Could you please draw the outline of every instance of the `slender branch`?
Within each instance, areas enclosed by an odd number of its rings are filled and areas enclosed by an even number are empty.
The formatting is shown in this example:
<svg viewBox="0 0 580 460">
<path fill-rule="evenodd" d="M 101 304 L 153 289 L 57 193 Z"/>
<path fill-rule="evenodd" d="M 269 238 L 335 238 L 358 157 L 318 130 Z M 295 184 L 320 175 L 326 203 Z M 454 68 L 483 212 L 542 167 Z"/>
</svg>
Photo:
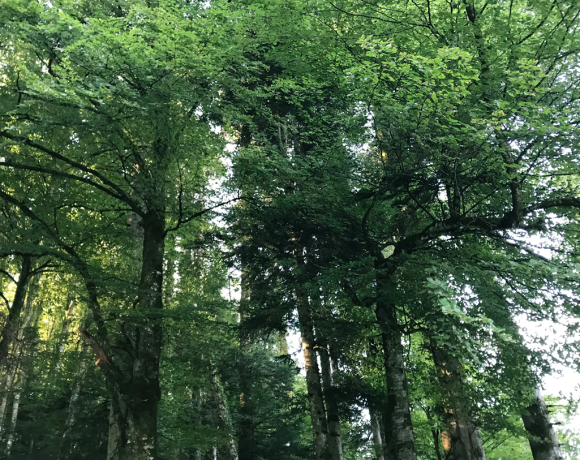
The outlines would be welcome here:
<svg viewBox="0 0 580 460">
<path fill-rule="evenodd" d="M 11 134 L 6 131 L 0 131 L 0 136 L 15 141 L 22 143 L 38 150 L 50 156 L 51 157 L 64 162 L 78 169 L 99 179 L 104 184 L 109 187 L 117 193 L 116 198 L 125 202 L 137 213 L 140 215 L 144 215 L 143 211 L 137 202 L 127 195 L 125 191 L 116 184 L 97 171 L 73 160 L 49 148 L 22 136 L 18 136 Z M 112 194 L 109 190 L 107 193 Z"/>
<path fill-rule="evenodd" d="M 438 222 L 429 226 L 422 231 L 397 242 L 385 243 L 394 245 L 395 249 L 394 253 L 398 254 L 402 252 L 412 252 L 421 246 L 441 236 L 443 236 L 481 232 L 489 235 L 493 232 L 500 230 L 507 230 L 517 228 L 530 228 L 522 226 L 517 218 L 511 210 L 502 217 L 487 217 L 462 215 Z M 537 210 L 546 210 L 554 208 L 573 208 L 580 209 L 580 199 L 575 197 L 562 197 L 558 198 L 548 199 L 535 203 L 523 208 L 523 215 L 526 216 Z"/>
<path fill-rule="evenodd" d="M 169 228 L 163 233 L 166 235 L 170 232 L 176 231 L 184 224 L 188 223 L 197 218 L 217 208 L 232 202 L 237 201 L 242 198 L 238 196 L 238 197 L 222 202 L 208 208 L 206 208 L 200 211 L 195 213 L 184 219 L 181 216 L 181 201 L 180 204 L 180 216 L 177 223 L 174 227 Z"/>
<path fill-rule="evenodd" d="M 11 309 L 9 300 L 6 297 L 1 291 L 0 293 L 0 299 L 1 297 L 4 301 L 9 312 L 10 312 Z"/>
<path fill-rule="evenodd" d="M 0 166 L 10 167 L 10 168 L 40 172 L 55 176 L 62 177 L 88 184 L 106 193 L 116 199 L 124 201 L 124 197 L 106 187 L 87 178 L 63 172 L 42 167 L 20 164 L 9 161 L 0 162 Z M 131 210 L 135 210 L 132 206 Z"/>
<path fill-rule="evenodd" d="M 0 274 L 2 274 L 8 277 L 13 283 L 17 283 L 17 282 L 13 276 L 7 271 L 2 269 L 0 269 Z"/>
<path fill-rule="evenodd" d="M 68 253 L 76 259 L 81 260 L 75 250 L 70 246 L 63 242 L 44 220 L 40 218 L 27 206 L 23 203 L 2 190 L 0 190 L 0 198 L 18 207 L 22 211 L 24 215 L 40 225 L 54 241 Z"/>
</svg>

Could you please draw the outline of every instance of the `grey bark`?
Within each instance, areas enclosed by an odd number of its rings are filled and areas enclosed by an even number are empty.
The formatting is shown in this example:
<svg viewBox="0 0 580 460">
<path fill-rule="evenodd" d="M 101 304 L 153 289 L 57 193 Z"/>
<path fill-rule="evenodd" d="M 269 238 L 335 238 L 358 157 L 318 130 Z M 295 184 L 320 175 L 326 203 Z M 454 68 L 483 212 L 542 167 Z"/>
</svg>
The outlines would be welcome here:
<svg viewBox="0 0 580 460">
<path fill-rule="evenodd" d="M 0 401 L 0 435 L 4 430 L 5 426 L 4 421 L 5 421 L 8 398 L 12 391 L 12 387 L 17 370 L 17 364 L 15 361 L 7 370 L 5 376 L 4 383 L 2 391 L 2 397 Z"/>
<path fill-rule="evenodd" d="M 330 354 L 326 343 L 321 333 L 317 333 L 317 345 L 316 349 L 320 358 L 320 366 L 324 398 L 327 417 L 328 437 L 327 441 L 329 454 L 332 460 L 343 460 L 341 431 L 338 407 L 333 393 L 332 370 Z"/>
<path fill-rule="evenodd" d="M 461 374 L 462 366 L 458 359 L 436 345 L 432 342 L 432 351 L 443 400 L 445 412 L 445 420 L 447 427 L 444 445 L 447 460 L 485 460 L 486 458 L 479 432 L 471 417 L 469 405 L 464 392 L 464 382 Z"/>
<path fill-rule="evenodd" d="M 240 344 L 240 353 L 238 363 L 238 372 L 240 379 L 240 403 L 239 412 L 240 416 L 237 425 L 239 460 L 254 460 L 256 447 L 255 440 L 254 408 L 252 395 L 253 381 L 253 372 L 249 357 L 251 343 L 242 330 L 239 338 Z M 249 315 L 249 303 L 251 294 L 250 281 L 246 269 L 245 259 L 242 257 L 241 283 L 240 314 L 240 326 L 242 328 Z"/>
<path fill-rule="evenodd" d="M 402 336 L 398 324 L 395 305 L 393 300 L 396 293 L 396 285 L 388 275 L 377 275 L 378 300 L 375 313 L 382 331 L 386 378 L 388 395 L 387 400 L 387 412 L 388 420 L 387 429 L 391 434 L 388 444 L 396 460 L 417 460 L 414 435 L 412 425 L 404 364 L 404 352 L 402 344 Z"/>
<path fill-rule="evenodd" d="M 60 369 L 62 363 L 62 359 L 65 347 L 68 339 L 69 330 L 73 319 L 72 315 L 76 304 L 75 300 L 70 300 L 65 316 L 63 320 L 60 340 L 58 350 L 57 359 L 54 370 L 55 376 Z"/>
<path fill-rule="evenodd" d="M 373 437 L 373 445 L 375 453 L 375 460 L 385 460 L 383 446 L 383 441 L 382 437 L 380 424 L 379 420 L 380 416 L 376 411 L 372 405 L 369 405 L 369 412 L 371 425 L 371 429 Z"/>
<path fill-rule="evenodd" d="M 395 456 L 392 439 L 390 442 L 387 436 L 388 432 L 390 437 L 391 435 L 390 431 L 386 430 L 390 419 L 388 404 L 385 404 L 384 401 L 379 401 L 375 399 L 371 399 L 369 402 L 369 410 L 374 416 L 379 428 L 379 433 L 382 443 L 382 447 L 381 451 L 385 460 L 395 460 Z M 384 358 L 381 354 L 376 341 L 372 340 L 369 343 L 369 355 L 379 362 L 382 362 L 383 368 L 385 362 Z"/>
<path fill-rule="evenodd" d="M 86 375 L 87 367 L 87 359 L 86 355 L 87 347 L 84 343 L 81 346 L 79 365 L 69 401 L 68 413 L 66 423 L 66 428 L 63 437 L 63 442 L 60 454 L 61 458 L 68 458 L 75 448 L 74 442 L 71 438 L 72 432 L 78 412 L 80 395 L 81 389 Z"/>
<path fill-rule="evenodd" d="M 15 292 L 11 307 L 4 326 L 0 335 L 0 365 L 4 364 L 8 356 L 11 344 L 13 343 L 18 330 L 18 325 L 21 313 L 25 305 L 29 280 L 32 270 L 32 262 L 30 257 L 22 257 L 22 261 Z"/>
<path fill-rule="evenodd" d="M 530 353 L 525 344 L 511 313 L 509 304 L 505 299 L 500 288 L 495 281 L 489 280 L 485 290 L 482 283 L 478 294 L 483 300 L 482 304 L 486 315 L 493 320 L 496 325 L 505 329 L 506 333 L 510 334 L 514 342 L 507 344 L 499 343 L 499 349 L 500 357 L 508 367 L 514 362 L 523 363 L 520 373 L 528 376 L 529 386 L 527 393 L 531 395 L 529 405 L 522 415 L 524 426 L 527 432 L 530 446 L 534 460 L 563 460 L 563 456 L 557 436 L 552 424 L 550 415 L 539 390 L 533 383 L 537 378 L 527 364 L 527 357 Z"/>
<path fill-rule="evenodd" d="M 328 429 L 319 369 L 315 351 L 315 345 L 311 311 L 307 294 L 302 286 L 296 287 L 297 302 L 297 306 L 304 358 L 305 362 L 307 390 L 310 407 L 311 422 L 313 431 L 313 439 L 317 459 L 322 460 L 329 460 L 329 455 L 327 447 L 328 441 Z"/>
<path fill-rule="evenodd" d="M 12 412 L 10 422 L 9 434 L 8 437 L 5 452 L 6 458 L 10 457 L 11 453 L 11 449 L 13 444 L 15 435 L 15 431 L 17 423 L 21 393 L 22 388 L 19 388 L 14 395 L 12 406 Z"/>
<path fill-rule="evenodd" d="M 234 439 L 231 434 L 232 430 L 232 423 L 229 411 L 227 407 L 223 392 L 217 373 L 214 372 L 212 376 L 211 382 L 214 398 L 217 404 L 221 421 L 224 428 L 230 432 L 228 439 L 228 443 L 227 447 L 230 460 L 238 460 L 238 450 Z"/>
<path fill-rule="evenodd" d="M 17 325 L 17 331 L 14 338 L 17 346 L 13 348 L 13 352 L 15 373 L 13 381 L 14 394 L 13 399 L 5 453 L 6 457 L 10 457 L 12 446 L 15 440 L 15 434 L 20 406 L 21 394 L 25 386 L 28 376 L 32 369 L 32 357 L 35 344 L 28 339 L 27 328 L 31 326 L 35 327 L 38 321 L 40 314 L 40 310 L 35 302 L 39 287 L 39 276 L 35 276 L 30 279 L 24 310 L 25 314 L 21 319 Z"/>
<path fill-rule="evenodd" d="M 522 415 L 523 422 L 526 430 L 530 436 L 529 441 L 534 460 L 565 460 L 560 448 L 560 444 L 552 425 L 549 412 L 539 390 L 536 390 L 536 396 L 528 408 L 526 413 Z"/>
</svg>

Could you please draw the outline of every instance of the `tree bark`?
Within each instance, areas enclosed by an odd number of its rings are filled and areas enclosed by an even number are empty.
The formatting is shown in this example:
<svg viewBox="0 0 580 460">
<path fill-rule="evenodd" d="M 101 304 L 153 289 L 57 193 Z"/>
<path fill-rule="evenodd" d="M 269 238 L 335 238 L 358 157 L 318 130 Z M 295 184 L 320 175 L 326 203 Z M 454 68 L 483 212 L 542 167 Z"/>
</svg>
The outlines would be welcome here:
<svg viewBox="0 0 580 460">
<path fill-rule="evenodd" d="M 520 370 L 520 374 L 527 374 L 531 383 L 536 379 L 527 363 L 528 350 L 511 313 L 509 305 L 494 279 L 487 282 L 487 288 L 476 291 L 479 297 L 483 300 L 482 304 L 486 315 L 498 326 L 504 328 L 506 333 L 510 334 L 514 342 L 507 344 L 500 342 L 499 347 L 499 354 L 507 367 L 514 362 L 523 363 Z M 563 456 L 557 436 L 553 428 L 550 415 L 539 390 L 530 384 L 529 388 L 522 388 L 533 395 L 525 413 L 522 414 L 522 419 L 527 432 L 530 446 L 534 460 L 563 460 Z"/>
<path fill-rule="evenodd" d="M 26 315 L 18 323 L 15 339 L 17 343 L 16 349 L 14 349 L 14 361 L 13 365 L 15 369 L 14 382 L 14 393 L 8 435 L 5 452 L 6 458 L 10 457 L 12 446 L 15 440 L 15 434 L 20 406 L 21 394 L 24 389 L 29 375 L 31 374 L 33 365 L 32 361 L 35 345 L 27 331 L 29 326 L 36 327 L 40 314 L 40 309 L 36 307 L 35 300 L 39 287 L 39 277 L 37 276 L 32 278 L 28 286 L 28 294 L 26 298 L 24 309 Z"/>
<path fill-rule="evenodd" d="M 72 431 L 75 423 L 79 407 L 79 401 L 81 389 L 84 382 L 87 369 L 87 359 L 86 355 L 87 347 L 85 343 L 82 343 L 80 352 L 79 365 L 69 401 L 68 414 L 66 422 L 66 428 L 63 437 L 63 442 L 60 453 L 60 458 L 67 458 L 74 452 L 75 448 L 74 442 L 71 438 Z"/>
<path fill-rule="evenodd" d="M 389 424 L 390 416 L 388 411 L 389 407 L 385 402 L 371 399 L 368 404 L 369 406 L 369 411 L 373 413 L 378 424 L 380 437 L 382 442 L 382 448 L 381 452 L 386 460 L 395 460 L 395 455 L 393 446 L 393 442 L 388 440 L 387 433 L 391 436 L 391 432 L 386 430 L 386 428 Z M 369 355 L 379 362 L 383 368 L 385 362 L 384 355 L 381 358 L 379 348 L 375 340 L 369 340 Z"/>
<path fill-rule="evenodd" d="M 314 332 L 313 328 L 311 311 L 307 294 L 302 286 L 296 286 L 297 306 L 304 358 L 305 362 L 307 390 L 310 407 L 311 422 L 313 431 L 313 439 L 317 459 L 322 460 L 327 460 L 330 458 L 328 450 L 328 429 L 319 369 L 315 351 Z"/>
<path fill-rule="evenodd" d="M 9 433 L 6 446 L 5 452 L 6 458 L 10 457 L 11 453 L 11 449 L 13 444 L 15 435 L 15 431 L 17 423 L 21 393 L 21 387 L 14 394 L 10 424 Z"/>
<path fill-rule="evenodd" d="M 417 460 L 413 429 L 411 419 L 404 364 L 404 350 L 401 342 L 402 336 L 398 324 L 395 305 L 393 298 L 396 292 L 396 286 L 390 279 L 388 275 L 377 275 L 378 298 L 375 313 L 379 324 L 382 330 L 386 378 L 388 395 L 387 400 L 387 415 L 389 419 L 387 429 L 391 435 L 389 442 L 392 447 L 396 460 Z"/>
<path fill-rule="evenodd" d="M 341 431 L 339 414 L 338 409 L 333 392 L 332 371 L 331 361 L 327 343 L 321 333 L 317 333 L 317 349 L 320 362 L 323 392 L 327 416 L 328 438 L 328 449 L 331 460 L 343 460 Z"/>
<path fill-rule="evenodd" d="M 462 367 L 458 359 L 436 345 L 431 341 L 432 353 L 443 399 L 447 429 L 445 433 L 444 446 L 447 460 L 485 460 L 486 458 L 479 432 L 471 417 L 469 406 L 464 393 L 464 384 L 461 374 Z"/>
<path fill-rule="evenodd" d="M 107 384 L 110 400 L 110 418 L 109 423 L 108 460 L 155 460 L 157 456 L 157 426 L 158 406 L 160 399 L 159 376 L 159 363 L 161 351 L 161 329 L 158 318 L 144 318 L 143 323 L 135 325 L 132 358 L 122 370 L 113 363 L 110 357 L 100 344 L 85 331 L 81 331 L 85 341 L 94 351 L 98 359 L 97 363 L 107 377 Z M 137 305 L 144 315 L 148 311 L 163 309 L 162 289 L 163 283 L 165 224 L 164 212 L 157 207 L 149 211 L 145 216 L 142 223 L 144 230 L 142 264 Z"/>
<path fill-rule="evenodd" d="M 383 441 L 380 426 L 379 418 L 380 418 L 372 404 L 369 404 L 369 412 L 371 425 L 371 429 L 373 437 L 373 443 L 375 454 L 375 460 L 385 460 L 383 448 Z"/>
<path fill-rule="evenodd" d="M 562 460 L 564 459 L 557 436 L 552 425 L 549 412 L 539 390 L 536 390 L 536 398 L 528 408 L 527 413 L 522 416 L 525 428 L 530 436 L 529 440 L 530 446 L 534 460 Z"/>
<path fill-rule="evenodd" d="M 238 450 L 234 438 L 231 434 L 232 428 L 232 424 L 230 414 L 226 404 L 223 392 L 217 373 L 214 372 L 212 376 L 212 382 L 211 382 L 214 398 L 217 404 L 219 410 L 219 414 L 223 428 L 229 432 L 228 438 L 227 449 L 229 456 L 229 460 L 238 460 Z"/>
<path fill-rule="evenodd" d="M 0 401 L 0 435 L 4 431 L 5 425 L 6 410 L 8 402 L 8 397 L 12 391 L 12 387 L 17 370 L 16 362 L 6 370 L 4 383 L 2 391 L 2 397 Z"/>
<path fill-rule="evenodd" d="M 251 292 L 250 285 L 250 281 L 246 269 L 245 258 L 242 256 L 240 312 L 240 333 L 239 340 L 240 344 L 239 349 L 238 372 L 240 380 L 239 418 L 237 426 L 239 456 L 240 460 L 254 460 L 255 456 L 255 438 L 254 407 L 252 397 L 252 366 L 248 359 L 249 355 L 251 342 L 243 333 L 242 328 L 249 315 L 249 304 Z"/>
<path fill-rule="evenodd" d="M 26 297 L 29 279 L 32 271 L 32 262 L 30 257 L 24 256 L 22 262 L 15 293 L 9 313 L 4 326 L 0 335 L 0 366 L 4 364 L 8 356 L 10 347 L 13 342 L 18 329 L 18 324 L 20 316 L 26 302 Z"/>
<path fill-rule="evenodd" d="M 54 369 L 55 376 L 60 369 L 62 363 L 62 359 L 65 347 L 67 342 L 70 326 L 73 319 L 72 315 L 76 302 L 73 300 L 71 300 L 68 307 L 63 320 L 60 341 L 58 349 L 57 360 Z"/>
</svg>

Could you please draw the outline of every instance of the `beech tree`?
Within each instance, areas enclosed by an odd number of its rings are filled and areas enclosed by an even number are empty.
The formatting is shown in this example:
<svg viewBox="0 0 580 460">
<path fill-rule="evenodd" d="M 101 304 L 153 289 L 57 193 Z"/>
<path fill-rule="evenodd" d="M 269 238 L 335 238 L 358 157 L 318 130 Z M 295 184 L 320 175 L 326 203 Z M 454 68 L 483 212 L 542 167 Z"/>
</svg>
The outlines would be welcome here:
<svg viewBox="0 0 580 460">
<path fill-rule="evenodd" d="M 577 435 L 558 430 L 553 419 L 573 416 L 574 400 L 558 405 L 541 380 L 559 364 L 578 368 L 578 275 L 576 253 L 578 208 L 579 3 L 573 0 L 508 1 L 295 1 L 121 2 L 6 0 L 1 8 L 0 159 L 0 289 L 3 312 L 0 337 L 0 449 L 5 457 L 233 460 L 286 459 L 363 460 L 467 459 L 504 458 L 510 445 L 512 458 L 561 459 L 577 455 Z M 523 325 L 534 320 L 558 325 L 567 337 L 550 336 L 541 352 Z"/>
</svg>

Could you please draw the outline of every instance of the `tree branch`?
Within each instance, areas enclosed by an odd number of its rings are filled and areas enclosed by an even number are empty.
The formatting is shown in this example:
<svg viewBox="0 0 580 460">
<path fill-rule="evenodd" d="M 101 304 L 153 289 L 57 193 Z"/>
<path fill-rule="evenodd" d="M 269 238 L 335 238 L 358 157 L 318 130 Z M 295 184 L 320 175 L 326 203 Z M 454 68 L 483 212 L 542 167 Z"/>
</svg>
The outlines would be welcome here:
<svg viewBox="0 0 580 460">
<path fill-rule="evenodd" d="M 10 167 L 16 169 L 27 170 L 45 173 L 55 176 L 62 177 L 88 184 L 102 191 L 118 200 L 126 202 L 124 197 L 104 186 L 89 179 L 71 174 L 59 171 L 36 166 L 20 164 L 9 161 L 0 162 L 0 166 Z M 135 211 L 135 207 L 131 206 L 131 210 Z M 142 212 L 139 208 L 138 212 Z"/>
<path fill-rule="evenodd" d="M 118 383 L 121 379 L 121 372 L 113 362 L 101 346 L 92 336 L 88 331 L 79 326 L 78 331 L 83 341 L 92 349 L 98 359 L 95 363 L 104 373 L 107 377 Z"/>
<path fill-rule="evenodd" d="M 6 131 L 0 131 L 0 136 L 27 145 L 44 153 L 55 159 L 62 161 L 78 169 L 99 179 L 104 184 L 116 192 L 116 198 L 125 202 L 139 215 L 144 215 L 143 211 L 137 202 L 127 195 L 123 189 L 97 171 L 82 164 L 72 160 L 61 154 L 49 148 L 22 136 L 18 136 L 11 134 Z M 111 194 L 111 190 L 106 192 Z M 75 178 L 78 176 L 72 176 Z"/>
<path fill-rule="evenodd" d="M 170 232 L 178 230 L 182 225 L 188 223 L 193 220 L 205 214 L 210 211 L 229 203 L 239 200 L 242 197 L 238 197 L 222 202 L 210 207 L 195 213 L 184 219 L 181 217 L 182 209 L 181 200 L 179 204 L 180 208 L 180 216 L 177 223 L 174 227 L 169 228 L 165 230 L 164 235 L 166 235 Z"/>
</svg>

